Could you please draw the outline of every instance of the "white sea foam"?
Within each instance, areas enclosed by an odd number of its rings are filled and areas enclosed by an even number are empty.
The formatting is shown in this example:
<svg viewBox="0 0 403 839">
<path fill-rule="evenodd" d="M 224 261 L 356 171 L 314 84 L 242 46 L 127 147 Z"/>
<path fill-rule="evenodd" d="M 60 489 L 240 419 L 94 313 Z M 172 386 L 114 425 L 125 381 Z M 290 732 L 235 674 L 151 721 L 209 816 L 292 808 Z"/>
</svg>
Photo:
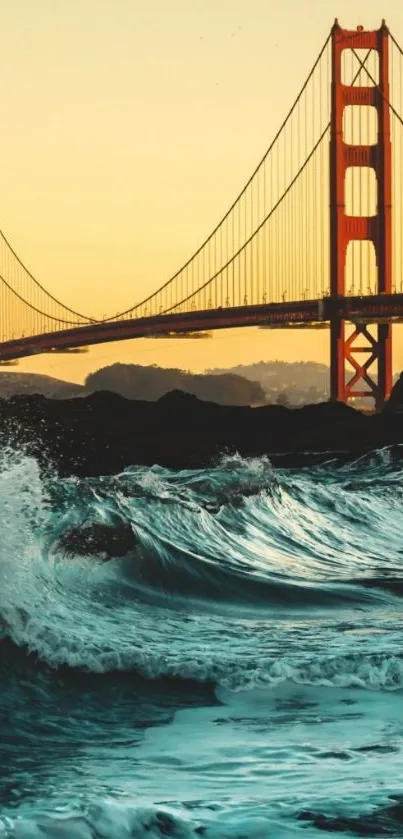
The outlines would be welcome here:
<svg viewBox="0 0 403 839">
<path fill-rule="evenodd" d="M 217 817 L 199 821 L 166 808 L 144 807 L 109 800 L 89 807 L 82 812 L 52 816 L 46 815 L 30 818 L 7 819 L 0 827 L 0 839 L 73 839 L 167 839 L 198 839 L 203 836 L 207 839 L 285 839 L 297 836 L 298 827 L 282 824 L 276 819 L 255 815 L 245 807 L 239 807 L 240 813 L 224 813 Z"/>
</svg>

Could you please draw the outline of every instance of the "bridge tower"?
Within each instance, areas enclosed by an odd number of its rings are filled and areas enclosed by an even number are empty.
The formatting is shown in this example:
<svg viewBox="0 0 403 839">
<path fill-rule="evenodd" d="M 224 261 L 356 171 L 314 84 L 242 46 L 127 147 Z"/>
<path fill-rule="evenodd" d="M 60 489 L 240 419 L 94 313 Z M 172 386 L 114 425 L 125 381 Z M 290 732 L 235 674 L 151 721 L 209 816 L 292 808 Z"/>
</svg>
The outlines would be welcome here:
<svg viewBox="0 0 403 839">
<path fill-rule="evenodd" d="M 361 26 L 352 31 L 342 29 L 336 20 L 331 33 L 332 51 L 330 168 L 330 289 L 332 298 L 346 295 L 346 256 L 349 242 L 368 240 L 373 243 L 376 259 L 376 293 L 392 293 L 391 172 L 391 151 L 389 97 L 388 30 L 383 20 L 380 30 L 365 32 Z M 392 324 L 387 322 L 376 324 L 374 336 L 366 323 L 354 323 L 347 327 L 346 320 L 335 316 L 331 321 L 331 399 L 347 402 L 352 396 L 373 396 L 377 410 L 382 407 L 391 390 L 392 382 Z M 345 192 L 346 172 L 351 166 L 370 167 L 375 171 L 377 198 L 376 216 L 347 215 L 345 209 Z M 378 126 L 376 145 L 346 144 L 343 135 L 343 117 L 346 106 L 360 107 L 371 106 L 376 109 Z M 368 57 L 369 50 L 376 50 L 379 60 L 379 79 L 372 85 L 370 78 L 363 86 L 345 85 L 342 76 L 342 54 L 346 49 L 355 51 L 363 76 L 367 75 L 365 69 L 365 57 L 361 62 L 362 49 Z M 347 381 L 346 362 L 354 368 Z"/>
</svg>

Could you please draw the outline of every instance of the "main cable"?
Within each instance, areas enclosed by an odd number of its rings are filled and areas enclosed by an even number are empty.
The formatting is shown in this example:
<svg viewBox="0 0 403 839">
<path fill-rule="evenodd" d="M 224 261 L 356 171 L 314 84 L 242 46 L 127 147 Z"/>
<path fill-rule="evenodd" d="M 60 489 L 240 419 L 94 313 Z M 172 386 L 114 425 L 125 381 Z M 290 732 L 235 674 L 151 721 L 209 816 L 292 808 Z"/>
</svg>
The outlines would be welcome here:
<svg viewBox="0 0 403 839">
<path fill-rule="evenodd" d="M 242 253 L 271 217 L 282 203 L 302 174 L 305 170 L 308 164 L 319 147 L 327 133 L 331 125 L 329 121 L 305 161 L 273 207 L 250 237 L 244 243 L 225 265 L 215 274 L 208 279 L 205 283 L 188 297 L 179 301 L 164 311 L 164 315 L 187 302 L 204 289 L 208 287 L 219 275 L 223 271 Z"/>
<path fill-rule="evenodd" d="M 76 316 L 89 323 L 94 323 L 96 320 L 83 315 L 72 309 L 64 304 L 50 293 L 34 276 L 21 260 L 13 248 L 2 230 L 0 228 L 0 235 L 4 242 L 19 264 L 29 277 L 51 300 L 71 314 Z"/>
<path fill-rule="evenodd" d="M 271 143 L 250 177 L 229 208 L 209 235 L 186 262 L 162 285 L 154 292 L 146 297 L 140 302 L 115 315 L 105 319 L 101 322 L 113 321 L 123 317 L 131 312 L 139 309 L 147 304 L 153 299 L 175 280 L 198 255 L 211 240 L 224 222 L 235 208 L 237 204 L 246 192 L 252 181 L 266 160 L 278 140 L 291 116 L 294 112 L 326 50 L 331 38 L 330 32 L 301 89 Z M 206 286 L 206 283 L 199 287 L 199 291 Z M 187 299 L 193 297 L 197 290 L 188 297 Z M 226 266 L 225 264 L 221 270 L 225 270 Z M 170 311 L 173 306 L 166 311 Z M 230 259 L 227 265 L 231 263 Z"/>
</svg>

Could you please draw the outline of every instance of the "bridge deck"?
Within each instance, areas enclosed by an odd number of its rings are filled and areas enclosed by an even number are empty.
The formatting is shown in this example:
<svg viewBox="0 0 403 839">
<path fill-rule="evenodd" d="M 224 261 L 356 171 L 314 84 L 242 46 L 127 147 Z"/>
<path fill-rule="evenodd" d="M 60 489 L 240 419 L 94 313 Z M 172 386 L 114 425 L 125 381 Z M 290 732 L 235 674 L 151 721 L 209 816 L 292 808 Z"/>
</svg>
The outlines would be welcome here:
<svg viewBox="0 0 403 839">
<path fill-rule="evenodd" d="M 293 324 L 315 324 L 329 321 L 337 317 L 357 322 L 375 323 L 403 318 L 403 294 L 380 294 L 376 295 L 333 298 L 325 297 L 321 299 L 212 309 L 165 314 L 154 316 L 114 321 L 104 321 L 4 342 L 0 346 L 0 362 L 48 352 L 54 349 L 65 349 L 177 332 L 197 331 L 268 325 L 284 328 Z"/>
</svg>

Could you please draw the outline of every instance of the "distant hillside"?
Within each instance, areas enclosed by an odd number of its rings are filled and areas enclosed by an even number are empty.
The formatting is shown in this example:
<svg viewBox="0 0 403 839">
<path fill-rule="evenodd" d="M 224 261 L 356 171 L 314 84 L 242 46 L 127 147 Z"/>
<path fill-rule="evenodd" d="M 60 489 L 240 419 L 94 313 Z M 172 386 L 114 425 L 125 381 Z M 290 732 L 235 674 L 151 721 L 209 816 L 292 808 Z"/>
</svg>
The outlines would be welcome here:
<svg viewBox="0 0 403 839">
<path fill-rule="evenodd" d="M 95 391 L 108 390 L 130 399 L 142 399 L 155 401 L 169 391 L 180 390 L 193 394 L 204 400 L 230 405 L 256 405 L 272 402 L 297 405 L 328 400 L 329 371 L 326 365 L 307 362 L 286 363 L 281 361 L 261 362 L 249 365 L 242 365 L 229 369 L 214 369 L 202 374 L 192 374 L 179 369 L 118 363 L 102 368 L 88 376 L 83 386 L 40 374 L 0 371 L 0 398 L 8 398 L 15 394 L 41 394 L 51 398 L 61 399 L 82 396 Z"/>
<path fill-rule="evenodd" d="M 203 400 L 225 405 L 260 405 L 270 403 L 295 406 L 324 402 L 329 399 L 329 368 L 323 364 L 312 362 L 303 362 L 262 361 L 249 365 L 241 365 L 228 369 L 212 369 L 203 374 L 192 374 L 176 368 L 167 369 L 156 366 L 145 366 L 119 363 L 103 368 L 88 376 L 83 386 L 44 375 L 6 372 L 0 371 L 0 398 L 8 398 L 17 394 L 40 394 L 52 398 L 59 399 L 84 396 L 95 391 L 111 391 L 130 399 L 155 401 L 168 392 L 179 390 L 192 394 Z M 358 408 L 367 407 L 365 401 L 356 398 L 354 406 Z"/>
<path fill-rule="evenodd" d="M 327 401 L 329 397 L 329 368 L 324 364 L 308 362 L 261 361 L 250 365 L 239 365 L 229 369 L 216 368 L 199 375 L 186 372 L 180 369 L 117 363 L 103 368 L 89 375 L 83 386 L 41 375 L 9 372 L 0 372 L 0 397 L 8 397 L 14 394 L 25 394 L 38 393 L 55 398 L 66 398 L 85 395 L 94 391 L 109 390 L 130 399 L 142 399 L 155 401 L 169 391 L 180 390 L 193 394 L 206 401 L 213 401 L 221 404 L 234 405 L 274 403 L 297 405 Z"/>
<path fill-rule="evenodd" d="M 12 373 L 0 371 L 0 398 L 8 398 L 16 394 L 41 394 L 53 398 L 67 398 L 84 395 L 84 390 L 83 386 L 44 375 L 25 373 Z"/>
<path fill-rule="evenodd" d="M 226 373 L 217 375 L 193 375 L 178 369 L 165 369 L 154 366 L 143 366 L 117 363 L 99 370 L 88 376 L 84 385 L 79 385 L 43 375 L 35 374 L 0 372 L 0 398 L 8 398 L 14 395 L 40 394 L 52 398 L 59 399 L 83 396 L 96 391 L 110 391 L 131 399 L 139 399 L 155 401 L 168 392 L 178 390 L 193 394 L 205 401 L 210 401 L 225 405 L 260 405 L 265 403 L 265 394 L 261 385 L 245 377 Z"/>
<path fill-rule="evenodd" d="M 260 405 L 265 403 L 265 394 L 261 385 L 257 382 L 245 377 L 225 371 L 219 374 L 192 374 L 179 369 L 166 369 L 155 366 L 145 366 L 116 363 L 89 375 L 85 383 L 86 393 L 97 391 L 112 391 L 130 399 L 138 399 L 154 401 L 170 391 L 179 390 L 192 394 L 205 401 L 210 401 L 225 405 Z"/>
<path fill-rule="evenodd" d="M 295 405 L 325 401 L 329 398 L 329 369 L 327 365 L 314 362 L 298 362 L 290 363 L 276 360 L 265 362 L 261 361 L 250 365 L 240 365 L 225 371 L 259 382 L 264 389 L 267 401 L 273 401 L 288 402 Z M 224 372 L 221 368 L 207 371 L 208 375 L 215 375 Z"/>
</svg>

